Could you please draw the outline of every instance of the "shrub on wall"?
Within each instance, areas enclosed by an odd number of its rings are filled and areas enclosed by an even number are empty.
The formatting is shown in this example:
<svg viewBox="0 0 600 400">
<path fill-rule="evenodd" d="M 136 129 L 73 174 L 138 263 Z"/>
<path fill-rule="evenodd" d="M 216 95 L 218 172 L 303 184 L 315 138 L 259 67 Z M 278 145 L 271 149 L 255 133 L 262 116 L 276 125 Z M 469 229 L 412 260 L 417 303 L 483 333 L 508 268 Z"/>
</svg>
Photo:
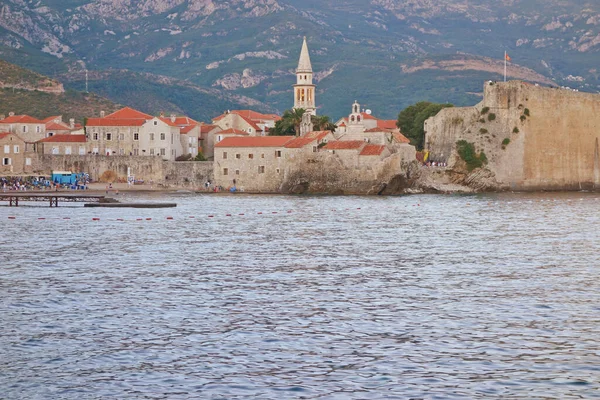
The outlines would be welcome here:
<svg viewBox="0 0 600 400">
<path fill-rule="evenodd" d="M 491 112 L 488 116 L 488 120 L 491 121 L 495 120 L 496 118 L 496 114 L 492 113 Z"/>
<path fill-rule="evenodd" d="M 515 133 L 519 133 L 519 129 L 516 127 L 515 126 L 512 132 Z"/>
<path fill-rule="evenodd" d="M 468 171 L 471 171 L 477 168 L 481 167 L 488 162 L 486 155 L 483 151 L 478 154 L 476 154 L 475 148 L 473 143 L 468 142 L 464 140 L 456 141 L 457 151 L 462 160 L 466 163 Z"/>
<path fill-rule="evenodd" d="M 486 106 L 487 107 L 483 107 L 481 111 L 482 116 L 483 115 L 487 113 L 490 109 L 490 108 Z"/>
<path fill-rule="evenodd" d="M 488 133 L 488 130 L 484 128 L 481 128 L 479 132 L 482 134 L 484 134 Z"/>
<path fill-rule="evenodd" d="M 530 116 L 530 110 L 527 108 L 525 108 L 524 111 L 524 115 L 528 117 Z"/>
</svg>

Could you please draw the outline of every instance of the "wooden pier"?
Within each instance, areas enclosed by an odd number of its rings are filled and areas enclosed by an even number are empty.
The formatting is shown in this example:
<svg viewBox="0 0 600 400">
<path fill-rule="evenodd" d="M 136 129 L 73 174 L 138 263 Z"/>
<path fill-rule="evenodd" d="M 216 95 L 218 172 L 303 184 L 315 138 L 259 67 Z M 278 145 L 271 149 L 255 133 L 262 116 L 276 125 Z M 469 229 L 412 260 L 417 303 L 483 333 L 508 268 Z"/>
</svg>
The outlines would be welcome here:
<svg viewBox="0 0 600 400">
<path fill-rule="evenodd" d="M 105 196 L 99 195 L 92 195 L 73 193 L 50 192 L 46 193 L 34 192 L 36 193 L 18 192 L 11 193 L 9 192 L 0 193 L 0 201 L 7 201 L 10 206 L 18 206 L 20 202 L 37 202 L 44 201 L 49 202 L 50 207 L 58 207 L 59 202 L 83 202 L 87 203 L 108 201 L 113 199 L 106 199 Z"/>
</svg>

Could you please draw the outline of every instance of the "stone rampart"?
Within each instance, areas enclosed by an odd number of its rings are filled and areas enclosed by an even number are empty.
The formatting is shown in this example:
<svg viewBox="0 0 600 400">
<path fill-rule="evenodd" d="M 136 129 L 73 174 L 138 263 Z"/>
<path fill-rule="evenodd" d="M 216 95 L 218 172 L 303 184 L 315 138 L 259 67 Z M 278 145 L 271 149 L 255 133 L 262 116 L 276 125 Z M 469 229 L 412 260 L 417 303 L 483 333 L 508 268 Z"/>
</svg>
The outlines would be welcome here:
<svg viewBox="0 0 600 400">
<path fill-rule="evenodd" d="M 447 162 L 452 169 L 460 166 L 461 162 L 455 151 L 455 141 L 465 140 L 474 144 L 477 152 L 484 151 L 489 161 L 487 168 L 493 173 L 498 184 L 497 189 L 528 190 L 575 190 L 600 188 L 600 162 L 598 158 L 598 140 L 600 136 L 600 95 L 555 88 L 540 87 L 517 81 L 505 83 L 486 83 L 484 89 L 484 100 L 474 107 L 445 109 L 436 116 L 426 121 L 426 135 L 425 144 L 431 159 Z"/>
<path fill-rule="evenodd" d="M 119 179 L 127 179 L 128 170 L 135 178 L 167 187 L 176 187 L 197 188 L 202 187 L 207 180 L 213 181 L 213 162 L 199 162 L 191 161 L 187 162 L 167 161 L 163 160 L 159 157 L 86 155 L 82 156 L 70 155 L 41 155 L 37 161 L 34 169 L 39 173 L 48 174 L 54 170 L 64 170 L 76 172 L 87 172 L 93 180 L 98 180 L 105 171 L 114 171 Z"/>
</svg>

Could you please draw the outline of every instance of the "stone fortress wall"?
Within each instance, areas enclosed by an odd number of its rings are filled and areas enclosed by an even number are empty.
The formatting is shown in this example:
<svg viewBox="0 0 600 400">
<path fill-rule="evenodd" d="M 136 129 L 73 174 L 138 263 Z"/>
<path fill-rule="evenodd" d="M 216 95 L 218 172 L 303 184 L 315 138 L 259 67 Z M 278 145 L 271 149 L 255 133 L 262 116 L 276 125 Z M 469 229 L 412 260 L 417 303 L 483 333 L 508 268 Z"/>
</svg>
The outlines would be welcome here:
<svg viewBox="0 0 600 400">
<path fill-rule="evenodd" d="M 147 183 L 151 181 L 155 184 L 167 187 L 202 188 L 207 180 L 214 181 L 213 174 L 213 162 L 177 161 L 166 161 L 158 157 L 124 156 L 111 156 L 89 155 L 80 156 L 72 155 L 43 155 L 36 160 L 35 171 L 41 174 L 49 174 L 53 171 L 61 171 L 84 172 L 89 173 L 92 180 L 98 180 L 106 170 L 116 172 L 118 178 L 126 179 L 129 170 L 136 180 L 141 179 Z"/>
<path fill-rule="evenodd" d="M 484 100 L 473 107 L 451 108 L 442 110 L 438 115 L 427 120 L 425 124 L 425 149 L 430 152 L 430 160 L 447 162 L 451 170 L 461 163 L 455 149 L 456 140 L 465 140 L 474 144 L 477 151 L 484 151 L 489 161 L 488 168 L 494 174 L 498 189 L 525 190 L 575 190 L 600 188 L 600 162 L 598 152 L 598 143 L 600 136 L 600 95 L 573 91 L 565 89 L 542 87 L 518 81 L 503 83 L 486 82 L 484 88 Z M 496 116 L 491 121 L 490 114 Z"/>
</svg>

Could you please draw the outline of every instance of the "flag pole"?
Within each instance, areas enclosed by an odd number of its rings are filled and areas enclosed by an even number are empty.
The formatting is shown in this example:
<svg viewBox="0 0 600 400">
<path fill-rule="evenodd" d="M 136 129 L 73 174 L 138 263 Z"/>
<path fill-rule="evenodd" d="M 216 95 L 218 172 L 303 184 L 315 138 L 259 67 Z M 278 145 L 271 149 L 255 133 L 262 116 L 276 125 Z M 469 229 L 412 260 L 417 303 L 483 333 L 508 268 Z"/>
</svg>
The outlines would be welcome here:
<svg viewBox="0 0 600 400">
<path fill-rule="evenodd" d="M 504 82 L 506 82 L 507 68 L 507 53 L 505 50 L 504 63 Z"/>
</svg>

